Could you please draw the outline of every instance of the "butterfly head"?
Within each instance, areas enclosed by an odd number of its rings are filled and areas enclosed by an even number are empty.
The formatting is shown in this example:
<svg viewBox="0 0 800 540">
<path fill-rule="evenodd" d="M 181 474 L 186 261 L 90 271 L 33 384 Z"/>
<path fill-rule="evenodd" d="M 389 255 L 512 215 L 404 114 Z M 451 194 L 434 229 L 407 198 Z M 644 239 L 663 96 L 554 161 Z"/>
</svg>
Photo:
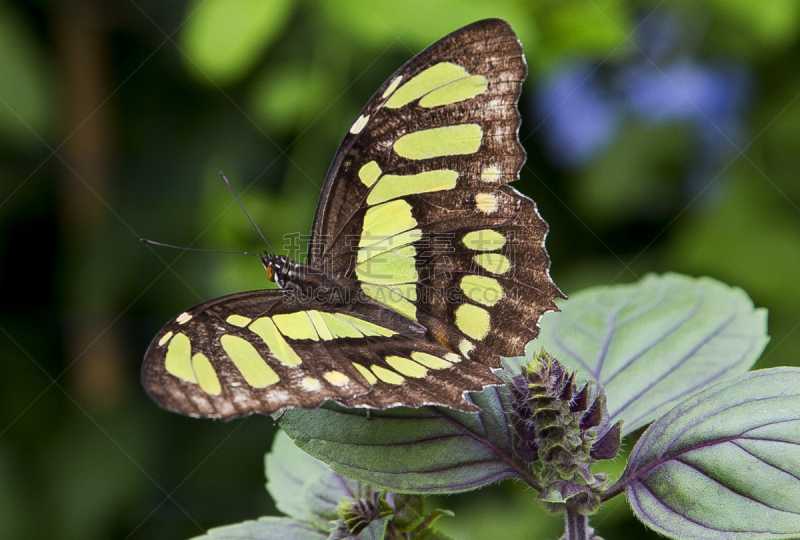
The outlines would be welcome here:
<svg viewBox="0 0 800 540">
<path fill-rule="evenodd" d="M 275 282 L 282 290 L 286 285 L 297 277 L 297 264 L 288 257 L 284 255 L 273 255 L 265 252 L 261 259 L 266 271 L 266 275 L 269 280 Z"/>
</svg>

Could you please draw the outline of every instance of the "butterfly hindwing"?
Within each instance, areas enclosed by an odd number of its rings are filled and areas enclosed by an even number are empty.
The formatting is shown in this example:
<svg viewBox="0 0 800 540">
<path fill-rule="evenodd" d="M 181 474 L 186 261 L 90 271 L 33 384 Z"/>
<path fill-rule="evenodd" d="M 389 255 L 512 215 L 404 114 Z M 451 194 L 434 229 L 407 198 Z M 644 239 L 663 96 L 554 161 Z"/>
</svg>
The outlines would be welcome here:
<svg viewBox="0 0 800 540">
<path fill-rule="evenodd" d="M 229 419 L 257 412 L 271 414 L 290 407 L 315 408 L 330 398 L 338 403 L 382 408 L 400 405 L 416 406 L 438 404 L 469 410 L 472 406 L 463 399 L 463 393 L 496 382 L 494 376 L 479 365 L 463 359 L 402 326 L 377 325 L 366 318 L 385 320 L 377 314 L 338 309 L 330 304 L 296 303 L 293 296 L 274 290 L 261 290 L 227 296 L 200 305 L 181 314 L 163 328 L 153 341 L 146 355 L 142 374 L 144 386 L 153 399 L 163 407 L 192 416 Z"/>
<path fill-rule="evenodd" d="M 537 320 L 544 312 L 557 309 L 552 298 L 563 296 L 549 277 L 549 260 L 543 244 L 548 227 L 538 213 L 534 202 L 505 184 L 517 179 L 526 155 L 516 135 L 521 121 L 516 105 L 527 70 L 521 46 L 512 29 L 504 21 L 488 20 L 470 25 L 440 40 L 394 73 L 367 104 L 343 142 L 324 186 L 313 229 L 309 260 L 334 274 L 356 277 L 368 297 L 424 325 L 434 340 L 493 367 L 499 367 L 499 356 L 521 355 L 525 344 L 538 335 Z"/>
</svg>

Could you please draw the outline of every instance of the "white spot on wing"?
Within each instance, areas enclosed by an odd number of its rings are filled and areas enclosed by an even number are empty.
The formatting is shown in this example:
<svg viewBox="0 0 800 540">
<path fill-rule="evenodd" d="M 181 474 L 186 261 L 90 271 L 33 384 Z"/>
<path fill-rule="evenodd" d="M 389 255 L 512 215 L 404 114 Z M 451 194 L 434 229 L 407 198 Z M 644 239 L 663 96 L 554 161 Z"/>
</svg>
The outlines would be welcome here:
<svg viewBox="0 0 800 540">
<path fill-rule="evenodd" d="M 169 331 L 165 334 L 164 334 L 158 342 L 158 346 L 162 346 L 168 342 L 172 337 L 173 333 L 172 331 Z"/>
<path fill-rule="evenodd" d="M 360 133 L 369 121 L 370 115 L 360 115 L 354 123 L 350 129 L 350 134 L 356 134 Z"/>
<path fill-rule="evenodd" d="M 498 207 L 498 201 L 494 194 L 488 193 L 480 193 L 475 195 L 475 200 L 477 208 L 482 212 L 486 214 L 490 214 L 495 212 Z"/>
<path fill-rule="evenodd" d="M 177 323 L 182 325 L 186 323 L 194 317 L 186 312 L 184 312 L 179 315 L 176 319 Z"/>
<path fill-rule="evenodd" d="M 462 359 L 460 356 L 454 353 L 446 353 L 444 357 L 446 360 L 452 363 L 457 363 L 461 361 Z"/>
<path fill-rule="evenodd" d="M 481 179 L 486 182 L 493 183 L 497 182 L 501 175 L 501 171 L 499 167 L 494 165 L 484 169 L 481 175 Z"/>
</svg>

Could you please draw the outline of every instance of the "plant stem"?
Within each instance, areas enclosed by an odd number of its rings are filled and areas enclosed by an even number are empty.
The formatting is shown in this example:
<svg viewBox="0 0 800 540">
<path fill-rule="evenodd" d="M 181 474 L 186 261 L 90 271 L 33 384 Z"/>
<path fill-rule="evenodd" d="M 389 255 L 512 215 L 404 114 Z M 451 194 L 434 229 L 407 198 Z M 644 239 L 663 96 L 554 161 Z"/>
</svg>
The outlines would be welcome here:
<svg viewBox="0 0 800 540">
<path fill-rule="evenodd" d="M 593 531 L 588 525 L 588 517 L 579 513 L 568 505 L 567 504 L 566 517 L 566 529 L 565 540 L 591 540 Z"/>
</svg>

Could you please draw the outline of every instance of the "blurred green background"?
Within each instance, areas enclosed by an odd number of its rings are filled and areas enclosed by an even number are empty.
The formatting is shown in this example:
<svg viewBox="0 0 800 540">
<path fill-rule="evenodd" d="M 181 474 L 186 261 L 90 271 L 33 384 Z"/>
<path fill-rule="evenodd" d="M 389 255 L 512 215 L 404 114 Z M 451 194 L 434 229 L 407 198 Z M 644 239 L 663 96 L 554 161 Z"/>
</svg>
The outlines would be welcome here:
<svg viewBox="0 0 800 540">
<path fill-rule="evenodd" d="M 516 187 L 536 200 L 551 229 L 548 239 L 554 280 L 569 294 L 589 285 L 630 282 L 653 270 L 709 275 L 745 289 L 759 306 L 769 307 L 771 342 L 758 366 L 800 365 L 800 183 L 796 180 L 800 159 L 800 4 L 794 0 L 665 0 L 660 2 L 611 0 L 558 0 L 486 2 L 481 0 L 208 0 L 163 2 L 156 0 L 0 0 L 0 536 L 5 538 L 124 539 L 186 538 L 214 527 L 277 512 L 264 489 L 262 459 L 275 431 L 270 418 L 255 417 L 227 424 L 189 419 L 160 410 L 144 395 L 137 373 L 150 338 L 168 319 L 192 305 L 220 295 L 266 286 L 260 262 L 247 257 L 155 250 L 138 242 L 140 236 L 183 246 L 258 251 L 264 248 L 217 175 L 224 170 L 272 244 L 297 256 L 296 235 L 308 234 L 319 190 L 339 141 L 375 89 L 408 58 L 452 30 L 483 17 L 504 17 L 518 30 L 531 71 L 520 104 L 528 162 Z M 538 511 L 534 493 L 518 484 L 510 483 L 436 501 L 458 515 L 441 521 L 444 530 L 463 540 L 557 538 L 562 524 Z M 606 539 L 647 538 L 619 497 L 592 520 Z"/>
</svg>

